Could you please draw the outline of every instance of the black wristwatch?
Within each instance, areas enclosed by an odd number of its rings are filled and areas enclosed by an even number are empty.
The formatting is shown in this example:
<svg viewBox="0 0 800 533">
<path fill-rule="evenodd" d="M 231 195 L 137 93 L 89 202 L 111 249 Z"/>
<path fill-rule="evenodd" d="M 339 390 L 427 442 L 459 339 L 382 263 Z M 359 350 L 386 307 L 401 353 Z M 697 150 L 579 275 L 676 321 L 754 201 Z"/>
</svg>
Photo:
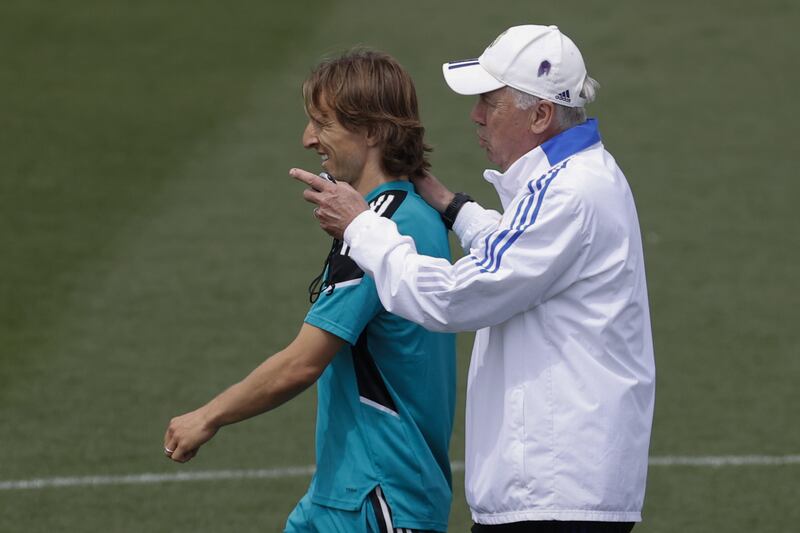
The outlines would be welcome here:
<svg viewBox="0 0 800 533">
<path fill-rule="evenodd" d="M 461 192 L 457 192 L 454 197 L 445 210 L 441 217 L 447 229 L 451 230 L 459 212 L 465 203 L 475 201 L 468 194 Z"/>
</svg>

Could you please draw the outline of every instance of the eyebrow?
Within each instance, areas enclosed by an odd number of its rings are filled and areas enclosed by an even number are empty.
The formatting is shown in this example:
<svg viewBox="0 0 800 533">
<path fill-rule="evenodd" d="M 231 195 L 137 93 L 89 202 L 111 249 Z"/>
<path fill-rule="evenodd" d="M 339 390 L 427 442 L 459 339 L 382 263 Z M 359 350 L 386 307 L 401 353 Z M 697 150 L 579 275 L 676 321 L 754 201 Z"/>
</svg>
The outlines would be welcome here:
<svg viewBox="0 0 800 533">
<path fill-rule="evenodd" d="M 314 121 L 319 123 L 323 123 L 324 121 L 329 120 L 328 115 L 317 108 L 312 109 L 307 109 L 306 112 L 309 118 Z"/>
</svg>

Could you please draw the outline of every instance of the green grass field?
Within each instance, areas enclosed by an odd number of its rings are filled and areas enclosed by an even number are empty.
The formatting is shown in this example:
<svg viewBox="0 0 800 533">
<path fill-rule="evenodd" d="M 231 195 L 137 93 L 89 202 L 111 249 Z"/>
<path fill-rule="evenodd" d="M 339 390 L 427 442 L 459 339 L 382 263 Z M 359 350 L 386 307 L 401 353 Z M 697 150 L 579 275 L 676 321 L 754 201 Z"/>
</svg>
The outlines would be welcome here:
<svg viewBox="0 0 800 533">
<path fill-rule="evenodd" d="M 0 11 L 0 482 L 59 477 L 285 468 L 313 464 L 314 392 L 309 392 L 274 412 L 222 431 L 191 463 L 181 466 L 165 461 L 160 443 L 168 418 L 198 406 L 293 339 L 307 309 L 306 285 L 319 271 L 329 244 L 287 172 L 292 165 L 315 169 L 319 160 L 299 145 L 304 119 L 299 85 L 318 59 L 361 43 L 395 54 L 416 79 L 436 173 L 456 189 L 467 190 L 487 205 L 498 205 L 492 189 L 479 178 L 485 163 L 467 115 L 473 99 L 452 94 L 441 79 L 441 62 L 475 56 L 504 28 L 520 23 L 556 23 L 577 42 L 602 89 L 590 114 L 598 116 L 606 145 L 624 169 L 636 196 L 645 242 L 658 374 L 652 456 L 800 455 L 800 354 L 798 268 L 797 100 L 800 4 L 793 1 L 554 3 L 510 2 L 309 2 L 290 4 L 236 0 L 225 4 L 204 0 L 167 2 L 3 0 Z M 281 478 L 0 490 L 0 532 L 280 531 L 287 515 L 307 487 L 308 475 Z M 652 466 L 641 532 L 788 532 L 800 522 L 800 464 L 765 466 Z M 463 460 L 463 396 L 471 335 L 460 336 L 459 404 L 451 456 Z M 467 531 L 470 522 L 463 495 L 463 473 L 457 473 L 450 531 Z"/>
</svg>

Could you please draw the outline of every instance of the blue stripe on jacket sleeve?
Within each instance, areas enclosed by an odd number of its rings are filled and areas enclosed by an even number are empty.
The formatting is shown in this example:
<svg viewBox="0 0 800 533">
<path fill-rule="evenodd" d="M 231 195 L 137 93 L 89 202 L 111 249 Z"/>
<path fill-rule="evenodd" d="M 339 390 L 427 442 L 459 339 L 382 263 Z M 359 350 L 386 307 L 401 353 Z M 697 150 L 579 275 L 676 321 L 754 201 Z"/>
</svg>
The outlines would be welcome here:
<svg viewBox="0 0 800 533">
<path fill-rule="evenodd" d="M 519 202 L 515 215 L 510 228 L 501 232 L 492 243 L 491 248 L 489 245 L 489 241 L 495 233 L 491 233 L 486 237 L 484 247 L 485 245 L 486 254 L 478 266 L 484 266 L 484 265 L 488 259 L 491 263 L 493 262 L 494 252 L 498 244 L 513 227 L 518 219 L 522 206 L 523 202 Z"/>
<path fill-rule="evenodd" d="M 534 225 L 544 200 L 545 195 L 549 186 L 561 170 L 566 167 L 569 160 L 565 160 L 562 164 L 541 176 L 536 182 L 536 189 L 541 191 L 537 198 L 532 186 L 534 179 L 528 185 L 528 189 L 533 193 L 525 200 L 520 202 L 510 228 L 503 230 L 495 237 L 489 249 L 488 244 L 491 235 L 486 237 L 486 248 L 484 259 L 475 265 L 483 272 L 494 273 L 498 271 L 504 254 L 528 228 Z M 516 222 L 523 203 L 527 205 L 516 230 L 511 232 Z M 495 250 L 510 232 L 511 235 L 495 257 Z M 534 198 L 536 206 L 530 216 L 530 220 L 526 222 L 530 208 L 534 202 Z"/>
</svg>

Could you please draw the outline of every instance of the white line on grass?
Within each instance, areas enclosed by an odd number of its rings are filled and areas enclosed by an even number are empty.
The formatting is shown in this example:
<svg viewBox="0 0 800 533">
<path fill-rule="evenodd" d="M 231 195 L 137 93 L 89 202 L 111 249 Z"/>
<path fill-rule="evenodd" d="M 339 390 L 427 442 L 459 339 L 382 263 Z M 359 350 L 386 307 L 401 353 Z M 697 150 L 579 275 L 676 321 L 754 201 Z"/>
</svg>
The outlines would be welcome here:
<svg viewBox="0 0 800 533">
<path fill-rule="evenodd" d="M 197 471 L 174 473 L 150 473 L 130 475 L 105 476 L 63 477 L 32 479 L 16 481 L 0 481 L 0 490 L 12 490 L 35 489 L 60 487 L 118 485 L 141 484 L 153 484 L 178 481 L 201 481 L 247 479 L 277 479 L 309 475 L 313 474 L 315 467 L 312 465 L 308 466 L 252 470 L 233 470 Z"/>
<path fill-rule="evenodd" d="M 68 487 L 146 484 L 157 484 L 167 482 L 225 480 L 250 479 L 279 479 L 312 475 L 315 469 L 313 465 L 304 466 L 268 469 L 239 470 L 196 471 L 173 473 L 149 473 L 129 475 L 105 476 L 63 477 L 46 478 L 12 481 L 0 481 L 0 490 L 23 490 Z M 651 457 L 649 461 L 650 466 L 681 466 L 704 467 L 747 466 L 779 466 L 800 464 L 800 455 L 766 456 L 749 455 L 745 456 L 671 456 Z M 452 462 L 451 466 L 454 471 L 459 472 L 464 470 L 464 462 Z"/>
<path fill-rule="evenodd" d="M 785 465 L 800 464 L 800 455 L 769 456 L 753 455 L 748 455 L 744 456 L 673 456 L 651 457 L 649 461 L 650 466 L 689 466 L 712 467 L 735 466 L 780 466 Z"/>
</svg>

